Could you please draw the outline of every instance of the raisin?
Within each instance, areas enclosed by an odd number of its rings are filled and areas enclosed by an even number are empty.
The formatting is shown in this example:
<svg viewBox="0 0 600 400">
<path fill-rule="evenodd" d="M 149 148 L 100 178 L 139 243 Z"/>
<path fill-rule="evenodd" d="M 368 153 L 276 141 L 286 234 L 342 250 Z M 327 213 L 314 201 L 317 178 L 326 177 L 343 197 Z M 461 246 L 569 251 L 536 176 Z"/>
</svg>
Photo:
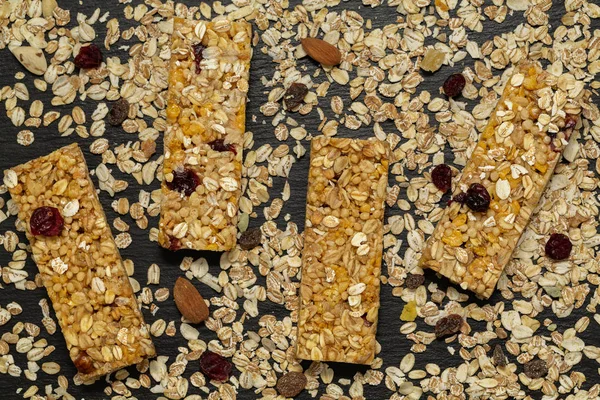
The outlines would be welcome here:
<svg viewBox="0 0 600 400">
<path fill-rule="evenodd" d="M 568 236 L 558 233 L 552 233 L 550 237 L 545 246 L 545 252 L 547 256 L 554 260 L 563 260 L 569 257 L 573 247 Z"/>
<path fill-rule="evenodd" d="M 285 91 L 284 98 L 285 106 L 286 110 L 292 110 L 296 108 L 302 104 L 304 98 L 308 92 L 308 88 L 304 84 L 298 83 L 292 83 L 289 88 Z"/>
<path fill-rule="evenodd" d="M 88 374 L 94 371 L 93 362 L 92 358 L 84 351 L 80 351 L 75 360 L 74 359 L 74 364 L 79 372 L 83 374 Z"/>
<path fill-rule="evenodd" d="M 200 369 L 203 374 L 207 376 L 210 380 L 223 381 L 228 380 L 232 370 L 232 364 L 226 359 L 220 355 L 211 351 L 206 350 L 200 358 Z"/>
<path fill-rule="evenodd" d="M 237 152 L 234 145 L 232 144 L 226 144 L 224 143 L 224 139 L 217 139 L 207 144 L 213 149 L 213 150 L 221 152 L 230 151 L 234 153 L 235 154 L 237 154 Z"/>
<path fill-rule="evenodd" d="M 431 175 L 432 181 L 435 186 L 441 191 L 445 193 L 451 188 L 452 178 L 452 170 L 448 165 L 444 164 L 439 164 L 432 170 Z"/>
<path fill-rule="evenodd" d="M 261 230 L 258 228 L 249 229 L 242 233 L 238 241 L 240 247 L 244 250 L 250 250 L 260 245 L 261 244 L 262 234 Z"/>
<path fill-rule="evenodd" d="M 481 212 L 486 211 L 489 207 L 491 200 L 490 194 L 484 186 L 478 183 L 473 183 L 467 191 L 465 203 L 466 203 L 468 207 L 477 212 Z"/>
<path fill-rule="evenodd" d="M 178 169 L 173 171 L 173 181 L 165 183 L 169 189 L 177 191 L 189 196 L 194 192 L 196 188 L 200 183 L 200 179 L 196 173 L 186 168 L 182 169 Z"/>
<path fill-rule="evenodd" d="M 528 362 L 524 365 L 524 371 L 525 375 L 532 379 L 540 378 L 544 376 L 548 373 L 548 369 L 545 361 L 540 359 L 536 359 Z"/>
<path fill-rule="evenodd" d="M 307 382 L 307 378 L 303 373 L 299 372 L 292 371 L 285 374 L 278 379 L 276 385 L 277 392 L 282 396 L 288 398 L 294 398 L 305 389 Z"/>
<path fill-rule="evenodd" d="M 424 283 L 425 279 L 423 275 L 419 274 L 411 274 L 409 273 L 406 278 L 405 281 L 405 286 L 410 289 L 416 289 Z"/>
<path fill-rule="evenodd" d="M 169 244 L 169 250 L 174 251 L 175 251 L 181 248 L 181 243 L 179 239 L 174 237 L 170 237 Z"/>
<path fill-rule="evenodd" d="M 459 193 L 451 199 L 448 203 L 449 206 L 452 202 L 456 202 L 462 204 L 464 204 L 465 203 L 467 198 L 467 194 L 463 192 Z"/>
<path fill-rule="evenodd" d="M 74 61 L 75 66 L 82 69 L 95 68 L 99 67 L 101 65 L 103 58 L 101 51 L 95 44 L 88 45 L 90 46 L 81 47 L 79 52 L 75 58 Z"/>
<path fill-rule="evenodd" d="M 466 82 L 465 77 L 461 74 L 451 74 L 446 80 L 443 85 L 443 90 L 445 94 L 449 97 L 455 97 L 461 94 L 465 86 Z"/>
<path fill-rule="evenodd" d="M 496 344 L 493 351 L 493 359 L 496 366 L 505 366 L 507 365 L 506 358 L 502 349 L 502 345 Z"/>
<path fill-rule="evenodd" d="M 34 210 L 30 219 L 30 230 L 33 235 L 56 236 L 60 234 L 64 225 L 64 220 L 57 208 L 48 206 L 43 206 Z"/>
<path fill-rule="evenodd" d="M 442 318 L 436 323 L 435 328 L 435 334 L 437 338 L 448 336 L 455 334 L 460 331 L 460 329 L 463 323 L 463 320 L 461 316 L 457 314 L 451 314 L 446 317 Z"/>
<path fill-rule="evenodd" d="M 370 327 L 374 324 L 367 319 L 367 314 L 363 314 L 361 317 L 363 320 L 364 321 L 363 324 L 365 327 Z"/>
<path fill-rule="evenodd" d="M 577 123 L 577 117 L 574 116 L 569 114 L 569 115 L 566 116 L 564 125 L 563 130 L 566 130 L 571 129 L 575 127 Z"/>
<path fill-rule="evenodd" d="M 128 116 L 129 110 L 129 104 L 127 100 L 122 98 L 117 101 L 113 103 L 111 108 L 108 114 L 108 121 L 110 125 L 114 126 L 118 126 L 122 124 Z"/>
<path fill-rule="evenodd" d="M 197 75 L 201 72 L 201 68 L 200 64 L 203 59 L 203 57 L 202 53 L 205 48 L 201 43 L 198 43 L 194 45 L 193 44 L 192 49 L 194 57 L 195 69 Z"/>
</svg>

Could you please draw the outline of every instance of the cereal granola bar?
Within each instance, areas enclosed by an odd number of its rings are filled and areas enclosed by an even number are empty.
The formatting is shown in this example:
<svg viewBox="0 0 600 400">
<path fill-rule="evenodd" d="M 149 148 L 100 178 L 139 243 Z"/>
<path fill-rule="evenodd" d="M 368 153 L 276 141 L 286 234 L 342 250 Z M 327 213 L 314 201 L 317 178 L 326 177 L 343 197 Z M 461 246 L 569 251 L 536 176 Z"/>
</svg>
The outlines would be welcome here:
<svg viewBox="0 0 600 400">
<path fill-rule="evenodd" d="M 377 140 L 334 139 L 325 137 L 317 137 L 312 140 L 308 186 L 298 329 L 297 342 L 297 356 L 302 359 L 367 364 L 374 360 L 376 344 L 376 333 L 379 305 L 379 292 L 382 257 L 384 202 L 387 186 L 388 144 Z"/>
<path fill-rule="evenodd" d="M 31 246 L 32 253 L 51 301 L 66 342 L 70 356 L 78 370 L 77 380 L 89 381 L 127 366 L 141 362 L 144 358 L 154 356 L 155 350 L 109 226 L 88 172 L 83 154 L 75 143 L 52 153 L 6 171 L 4 181 L 19 208 L 18 219 L 25 229 Z"/>
<path fill-rule="evenodd" d="M 453 199 L 446 209 L 426 245 L 420 262 L 421 266 L 433 269 L 465 289 L 475 292 L 478 297 L 487 298 L 491 295 L 549 181 L 576 124 L 587 94 L 582 83 L 569 74 L 556 76 L 543 69 L 539 63 L 527 61 L 517 66 L 514 73 L 507 83 L 500 99 L 468 162 L 454 191 Z"/>
<path fill-rule="evenodd" d="M 241 193 L 242 155 L 245 127 L 245 110 L 251 54 L 251 25 L 245 21 L 233 22 L 221 17 L 211 22 L 175 19 L 172 37 L 167 112 L 168 127 L 165 136 L 161 212 L 159 230 L 159 245 L 172 250 L 185 249 L 223 251 L 232 249 L 236 245 L 238 202 Z"/>
</svg>

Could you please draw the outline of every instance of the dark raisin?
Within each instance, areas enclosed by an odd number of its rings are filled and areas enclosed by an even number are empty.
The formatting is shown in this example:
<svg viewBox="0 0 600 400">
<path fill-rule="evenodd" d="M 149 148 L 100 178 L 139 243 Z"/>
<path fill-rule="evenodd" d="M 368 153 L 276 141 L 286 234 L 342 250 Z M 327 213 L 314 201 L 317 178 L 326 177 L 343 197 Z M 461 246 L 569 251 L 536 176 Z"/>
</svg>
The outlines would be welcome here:
<svg viewBox="0 0 600 400">
<path fill-rule="evenodd" d="M 200 358 L 200 369 L 203 374 L 207 376 L 210 380 L 223 381 L 228 380 L 232 370 L 232 364 L 225 358 L 218 354 L 208 350 L 206 350 Z"/>
<path fill-rule="evenodd" d="M 545 246 L 545 252 L 547 256 L 554 260 L 563 260 L 569 257 L 573 247 L 568 236 L 558 233 L 552 233 L 550 237 Z"/>
<path fill-rule="evenodd" d="M 540 378 L 544 376 L 548 373 L 548 369 L 545 361 L 540 359 L 536 359 L 528 362 L 524 365 L 524 372 L 529 378 L 534 379 Z"/>
<path fill-rule="evenodd" d="M 234 152 L 232 153 L 237 154 L 235 147 L 233 144 L 226 144 L 224 143 L 224 139 L 217 139 L 213 141 L 209 143 L 208 143 L 211 148 L 216 151 L 222 152 L 229 151 Z"/>
<path fill-rule="evenodd" d="M 494 364 L 497 366 L 505 366 L 507 365 L 506 358 L 502 349 L 502 345 L 496 344 L 493 351 L 493 356 Z"/>
<path fill-rule="evenodd" d="M 455 97 L 461 94 L 465 86 L 466 82 L 465 77 L 461 74 L 451 74 L 446 80 L 443 85 L 443 90 L 445 94 L 449 97 Z"/>
<path fill-rule="evenodd" d="M 100 66 L 102 62 L 103 58 L 102 53 L 99 47 L 94 44 L 87 46 L 81 47 L 79 52 L 75 58 L 74 63 L 76 67 L 84 69 L 92 68 L 96 68 Z"/>
<path fill-rule="evenodd" d="M 183 193 L 187 196 L 189 196 L 194 192 L 196 188 L 200 183 L 200 179 L 196 173 L 186 168 L 182 169 L 178 169 L 173 171 L 173 181 L 165 183 L 169 189 L 177 191 Z"/>
<path fill-rule="evenodd" d="M 423 275 L 419 274 L 411 274 L 409 273 L 406 278 L 405 281 L 405 286 L 410 289 L 416 289 L 423 284 L 425 280 Z"/>
<path fill-rule="evenodd" d="M 169 242 L 169 250 L 174 251 L 175 251 L 181 248 L 181 243 L 179 239 L 174 237 L 170 237 Z"/>
<path fill-rule="evenodd" d="M 305 84 L 297 83 L 292 83 L 289 88 L 285 91 L 284 98 L 285 106 L 286 110 L 292 110 L 296 108 L 302 104 L 304 97 L 308 94 L 308 89 Z"/>
<path fill-rule="evenodd" d="M 278 379 L 276 385 L 277 392 L 282 396 L 288 398 L 293 398 L 297 396 L 301 391 L 305 389 L 307 382 L 307 378 L 303 373 L 299 372 L 292 371 L 285 374 Z"/>
<path fill-rule="evenodd" d="M 432 170 L 431 175 L 432 181 L 435 186 L 441 191 L 445 193 L 451 188 L 452 178 L 452 170 L 448 165 L 444 164 L 439 164 Z"/>
<path fill-rule="evenodd" d="M 192 46 L 193 53 L 195 66 L 196 74 L 199 74 L 201 71 L 201 67 L 200 65 L 203 58 L 203 57 L 202 53 L 205 48 L 201 43 L 199 43 Z"/>
<path fill-rule="evenodd" d="M 114 126 L 118 126 L 122 124 L 125 119 L 127 119 L 129 111 L 129 105 L 128 101 L 122 98 L 112 104 L 112 106 L 108 114 L 108 121 L 110 125 Z"/>
<path fill-rule="evenodd" d="M 460 329 L 463 323 L 463 320 L 461 316 L 457 314 L 451 314 L 446 317 L 442 318 L 436 323 L 435 328 L 435 334 L 437 338 L 448 336 L 455 334 L 460 331 Z"/>
<path fill-rule="evenodd" d="M 261 230 L 258 228 L 249 229 L 242 233 L 238 241 L 241 248 L 245 250 L 250 250 L 260 245 L 261 244 L 262 234 Z"/>
<path fill-rule="evenodd" d="M 467 198 L 467 194 L 463 192 L 461 192 L 454 196 L 448 203 L 449 206 L 452 202 L 456 202 L 460 204 L 464 204 L 465 203 Z"/>
<path fill-rule="evenodd" d="M 74 361 L 74 363 L 78 371 L 83 374 L 88 374 L 94 371 L 93 360 L 86 352 L 82 350 L 77 356 Z"/>
<path fill-rule="evenodd" d="M 43 206 L 34 210 L 30 219 L 30 228 L 32 235 L 55 236 L 60 234 L 64 225 L 64 220 L 57 208 L 48 206 Z"/>
<path fill-rule="evenodd" d="M 473 211 L 480 212 L 486 211 L 489 207 L 491 200 L 490 194 L 484 186 L 478 183 L 474 183 L 470 185 L 469 190 L 467 190 L 465 202 L 469 208 L 471 208 Z"/>
</svg>

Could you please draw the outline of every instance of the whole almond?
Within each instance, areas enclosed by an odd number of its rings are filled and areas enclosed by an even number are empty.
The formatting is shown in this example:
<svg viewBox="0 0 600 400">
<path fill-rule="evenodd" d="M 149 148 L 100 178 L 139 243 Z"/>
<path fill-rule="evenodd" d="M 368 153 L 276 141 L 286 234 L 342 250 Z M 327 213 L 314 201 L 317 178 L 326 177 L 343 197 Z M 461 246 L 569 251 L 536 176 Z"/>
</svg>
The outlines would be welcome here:
<svg viewBox="0 0 600 400">
<path fill-rule="evenodd" d="M 311 58 L 323 65 L 329 66 L 338 65 L 341 61 L 341 53 L 336 47 L 329 43 L 317 38 L 304 38 L 301 42 L 304 50 Z"/>
<path fill-rule="evenodd" d="M 173 291 L 174 299 L 177 307 L 185 319 L 193 323 L 199 323 L 207 319 L 209 315 L 209 310 L 203 298 L 193 284 L 188 279 L 181 277 L 179 277 L 176 282 Z"/>
</svg>

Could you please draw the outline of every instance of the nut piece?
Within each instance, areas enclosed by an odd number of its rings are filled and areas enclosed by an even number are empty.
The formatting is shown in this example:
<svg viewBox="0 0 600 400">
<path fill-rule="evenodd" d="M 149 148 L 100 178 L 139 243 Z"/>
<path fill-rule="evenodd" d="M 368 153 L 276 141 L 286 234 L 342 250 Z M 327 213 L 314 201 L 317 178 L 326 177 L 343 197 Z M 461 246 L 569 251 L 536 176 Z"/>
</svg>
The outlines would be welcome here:
<svg viewBox="0 0 600 400">
<path fill-rule="evenodd" d="M 19 46 L 21 47 L 16 47 L 10 50 L 13 54 L 22 65 L 30 72 L 36 75 L 42 75 L 46 72 L 47 68 L 47 62 L 42 50 L 34 48 L 30 46 Z"/>
<path fill-rule="evenodd" d="M 311 58 L 323 65 L 328 66 L 332 66 L 340 64 L 341 60 L 341 53 L 337 48 L 329 43 L 317 38 L 304 38 L 301 42 L 304 50 Z"/>
<path fill-rule="evenodd" d="M 192 283 L 187 279 L 180 276 L 177 280 L 173 290 L 173 295 L 177 307 L 183 316 L 192 323 L 199 323 L 206 320 L 209 315 L 209 310 L 203 298 Z"/>
</svg>

